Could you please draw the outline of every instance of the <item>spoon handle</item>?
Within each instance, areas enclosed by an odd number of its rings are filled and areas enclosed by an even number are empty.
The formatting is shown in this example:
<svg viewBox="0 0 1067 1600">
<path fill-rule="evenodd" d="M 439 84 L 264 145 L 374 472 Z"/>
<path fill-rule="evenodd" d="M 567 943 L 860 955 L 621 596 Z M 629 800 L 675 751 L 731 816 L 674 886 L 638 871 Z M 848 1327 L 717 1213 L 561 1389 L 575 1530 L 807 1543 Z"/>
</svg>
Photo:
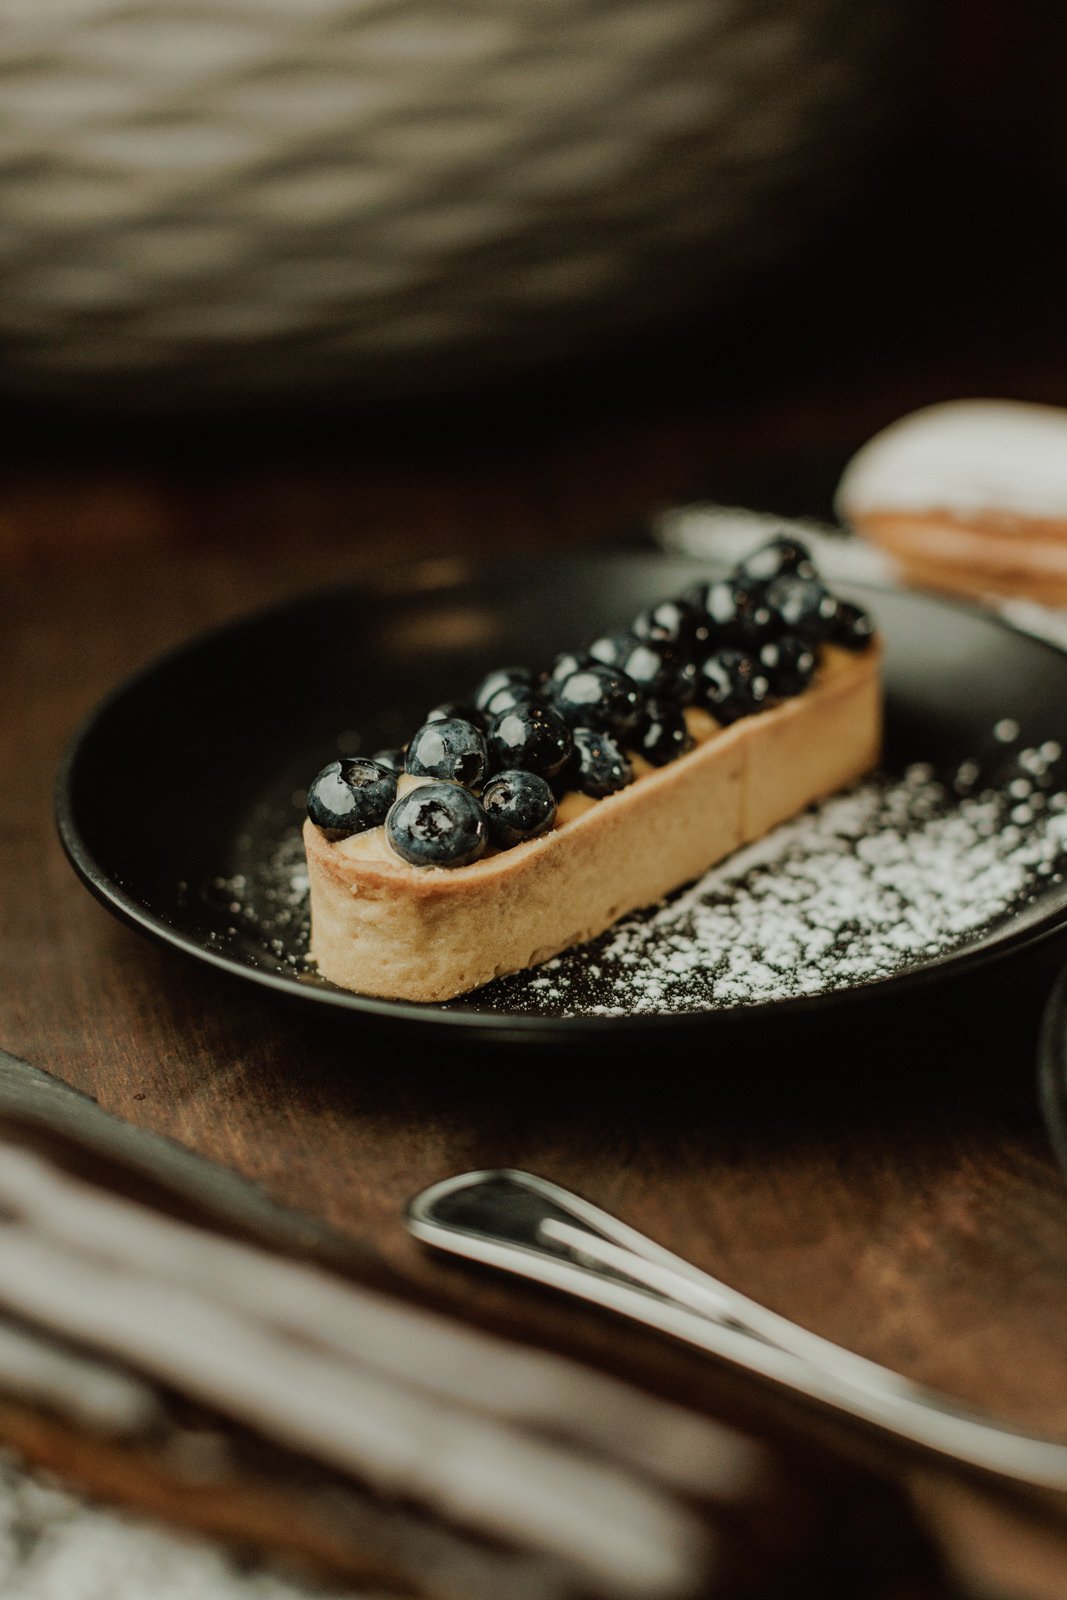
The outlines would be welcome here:
<svg viewBox="0 0 1067 1600">
<path fill-rule="evenodd" d="M 1067 1443 L 1019 1432 L 808 1331 L 703 1272 L 592 1204 L 544 1179 L 514 1169 L 466 1173 L 435 1184 L 415 1197 L 408 1208 L 408 1226 L 427 1245 L 568 1293 L 675 1338 L 813 1400 L 954 1460 L 1035 1486 L 1067 1491 Z"/>
</svg>

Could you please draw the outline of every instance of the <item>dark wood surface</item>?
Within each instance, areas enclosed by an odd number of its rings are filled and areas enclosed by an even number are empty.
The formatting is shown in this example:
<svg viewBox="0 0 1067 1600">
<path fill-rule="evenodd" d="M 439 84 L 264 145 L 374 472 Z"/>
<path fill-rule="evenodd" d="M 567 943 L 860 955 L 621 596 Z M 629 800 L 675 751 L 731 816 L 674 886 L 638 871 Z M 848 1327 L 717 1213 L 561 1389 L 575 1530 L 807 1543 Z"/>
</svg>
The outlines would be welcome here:
<svg viewBox="0 0 1067 1600">
<path fill-rule="evenodd" d="M 406 1237 L 401 1208 L 418 1187 L 457 1170 L 500 1163 L 524 1167 L 573 1187 L 760 1300 L 833 1339 L 1020 1424 L 1067 1436 L 1067 1193 L 1039 1121 L 1033 1050 L 1042 1000 L 1063 950 L 1034 951 L 996 978 L 885 1012 L 857 1007 L 830 1028 L 808 1023 L 777 1035 L 711 1036 L 680 1060 L 651 1062 L 621 1043 L 579 1053 L 493 1048 L 446 1060 L 347 1021 L 307 1016 L 269 995 L 159 950 L 113 920 L 76 881 L 53 834 L 50 787 L 61 750 L 79 720 L 125 673 L 196 629 L 386 557 L 603 543 L 626 535 L 652 507 L 707 492 L 761 495 L 787 510 L 819 510 L 847 453 L 886 418 L 939 392 L 980 387 L 965 360 L 958 375 L 886 368 L 877 389 L 835 378 L 739 399 L 707 398 L 698 386 L 544 405 L 527 418 L 421 418 L 402 430 L 289 444 L 247 433 L 199 448 L 189 427 L 151 450 L 37 437 L 28 456 L 8 469 L 0 493 L 2 664 L 0 668 L 0 1044 L 87 1091 L 129 1122 L 157 1130 L 260 1181 L 274 1197 L 323 1219 L 364 1248 L 368 1277 L 516 1336 L 573 1353 L 781 1438 L 818 1440 L 907 1479 L 918 1467 L 906 1451 L 826 1419 L 698 1358 L 533 1292 L 430 1259 Z M 1025 365 L 1001 373 L 1000 390 L 1057 396 L 1054 380 L 1033 381 Z M 971 1513 L 952 1505 L 954 1474 L 927 1498 L 947 1526 Z M 1059 1522 L 1053 1507 L 1037 1514 L 1039 1528 Z"/>
</svg>

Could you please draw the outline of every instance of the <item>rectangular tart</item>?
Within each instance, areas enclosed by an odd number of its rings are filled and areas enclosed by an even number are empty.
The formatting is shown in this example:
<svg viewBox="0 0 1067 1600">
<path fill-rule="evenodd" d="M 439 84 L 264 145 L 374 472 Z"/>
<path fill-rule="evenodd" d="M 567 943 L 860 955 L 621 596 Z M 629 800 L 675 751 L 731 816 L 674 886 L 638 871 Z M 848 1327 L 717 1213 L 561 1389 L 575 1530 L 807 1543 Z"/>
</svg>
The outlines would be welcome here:
<svg viewBox="0 0 1067 1600">
<path fill-rule="evenodd" d="M 814 682 L 804 693 L 723 728 L 702 710 L 685 713 L 696 747 L 663 768 L 635 761 L 636 781 L 616 793 L 595 801 L 574 793 L 563 797 L 551 832 L 460 868 L 409 866 L 390 849 L 381 826 L 332 843 L 308 820 L 304 832 L 311 892 L 311 952 L 322 975 L 339 986 L 369 995 L 419 1001 L 442 1001 L 475 989 L 497 976 L 536 966 L 562 951 L 596 937 L 624 914 L 656 902 L 779 823 L 867 773 L 879 760 L 881 744 L 880 646 L 877 640 L 861 655 L 826 645 Z"/>
</svg>

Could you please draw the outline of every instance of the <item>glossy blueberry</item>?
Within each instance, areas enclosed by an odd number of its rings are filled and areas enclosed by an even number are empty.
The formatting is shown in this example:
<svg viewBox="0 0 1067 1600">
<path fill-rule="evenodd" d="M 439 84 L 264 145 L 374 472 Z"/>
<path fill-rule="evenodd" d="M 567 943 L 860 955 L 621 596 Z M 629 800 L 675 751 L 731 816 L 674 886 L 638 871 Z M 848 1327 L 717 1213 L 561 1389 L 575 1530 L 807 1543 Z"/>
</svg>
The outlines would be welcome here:
<svg viewBox="0 0 1067 1600">
<path fill-rule="evenodd" d="M 490 839 L 498 848 L 507 849 L 525 840 L 537 837 L 551 827 L 556 814 L 556 799 L 548 783 L 538 774 L 522 770 L 509 770 L 494 776 L 486 785 L 481 798 L 487 821 Z"/>
<path fill-rule="evenodd" d="M 804 578 L 815 578 L 817 574 L 815 565 L 808 549 L 801 541 L 784 534 L 757 547 L 738 564 L 737 576 L 766 584 L 783 575 L 794 575 Z"/>
<path fill-rule="evenodd" d="M 666 765 L 690 749 L 693 743 L 682 712 L 676 704 L 668 700 L 650 699 L 646 704 L 645 714 L 634 738 L 633 750 L 655 767 Z"/>
<path fill-rule="evenodd" d="M 484 853 L 488 838 L 488 827 L 484 811 L 477 798 L 467 790 L 449 782 L 429 782 L 418 786 L 396 800 L 388 814 L 385 824 L 387 839 L 397 854 L 410 863 L 421 866 L 459 867 L 477 859 Z"/>
<path fill-rule="evenodd" d="M 691 655 L 708 636 L 707 618 L 704 607 L 690 598 L 664 600 L 642 612 L 634 620 L 630 631 L 639 639 L 673 647 L 683 655 Z"/>
<path fill-rule="evenodd" d="M 571 731 L 563 717 L 552 705 L 530 702 L 504 711 L 494 718 L 489 727 L 488 746 L 494 771 L 519 770 L 534 772 L 547 780 L 561 771 L 570 758 L 572 750 Z"/>
<path fill-rule="evenodd" d="M 596 663 L 572 674 L 561 683 L 555 695 L 555 702 L 566 721 L 573 727 L 601 727 L 618 737 L 623 737 L 635 727 L 642 711 L 642 695 L 632 680 L 617 669 Z"/>
<path fill-rule="evenodd" d="M 551 692 L 568 677 L 573 673 L 591 664 L 593 658 L 587 653 L 564 652 L 556 657 L 548 673 L 545 687 Z"/>
<path fill-rule="evenodd" d="M 497 716 L 507 710 L 530 703 L 538 698 L 538 694 L 531 684 L 516 681 L 499 686 L 487 699 L 483 710 L 486 726 Z"/>
<path fill-rule="evenodd" d="M 634 636 L 628 633 L 618 633 L 597 638 L 588 648 L 586 665 L 591 660 L 610 667 L 621 668 L 624 659 L 634 645 Z"/>
<path fill-rule="evenodd" d="M 514 666 L 498 669 L 489 673 L 482 681 L 475 692 L 474 699 L 475 708 L 480 711 L 484 711 L 489 701 L 496 692 L 506 685 L 521 684 L 533 687 L 534 675 L 529 668 L 521 666 Z"/>
<path fill-rule="evenodd" d="M 725 643 L 753 646 L 772 636 L 779 625 L 765 597 L 763 586 L 750 580 L 733 577 L 699 585 L 687 592 L 687 598 L 702 606 L 707 618 L 711 644 Z"/>
<path fill-rule="evenodd" d="M 785 575 L 774 580 L 765 590 L 766 602 L 780 622 L 785 631 L 796 633 L 810 642 L 820 642 L 828 638 L 834 628 L 839 602 L 819 580 L 789 575 Z"/>
<path fill-rule="evenodd" d="M 441 703 L 430 710 L 423 719 L 425 723 L 454 720 L 458 719 L 472 723 L 476 726 L 481 726 L 483 718 L 474 706 L 453 701 L 447 701 Z"/>
<path fill-rule="evenodd" d="M 374 753 L 373 761 L 399 776 L 404 770 L 406 751 L 402 746 L 397 748 L 381 750 Z"/>
<path fill-rule="evenodd" d="M 802 693 L 812 681 L 817 665 L 815 652 L 807 642 L 796 634 L 785 634 L 774 640 L 768 641 L 759 650 L 760 667 L 769 680 L 772 693 L 778 697 L 790 697 Z"/>
<path fill-rule="evenodd" d="M 769 681 L 756 656 L 749 652 L 725 645 L 707 658 L 699 668 L 699 693 L 704 705 L 719 723 L 726 724 L 763 709 L 770 691 Z"/>
<path fill-rule="evenodd" d="M 619 663 L 620 669 L 637 684 L 644 695 L 662 699 L 669 698 L 681 705 L 691 704 L 696 692 L 696 666 L 670 644 L 630 639 L 630 650 Z"/>
<path fill-rule="evenodd" d="M 314 779 L 308 791 L 307 810 L 309 818 L 332 841 L 381 825 L 396 797 L 397 775 L 375 760 L 351 756 L 330 762 Z"/>
<path fill-rule="evenodd" d="M 472 789 L 480 788 L 488 774 L 489 760 L 485 737 L 472 723 L 457 718 L 426 723 L 415 733 L 408 747 L 404 770 L 411 775 L 451 781 Z"/>
<path fill-rule="evenodd" d="M 839 601 L 830 636 L 832 642 L 854 652 L 861 652 L 867 649 L 873 638 L 875 630 L 874 622 L 870 614 L 851 602 Z"/>
<path fill-rule="evenodd" d="M 597 728 L 579 727 L 574 730 L 574 756 L 568 774 L 569 787 L 595 798 L 601 798 L 628 786 L 633 780 L 632 768 L 619 744 L 609 732 Z"/>
</svg>

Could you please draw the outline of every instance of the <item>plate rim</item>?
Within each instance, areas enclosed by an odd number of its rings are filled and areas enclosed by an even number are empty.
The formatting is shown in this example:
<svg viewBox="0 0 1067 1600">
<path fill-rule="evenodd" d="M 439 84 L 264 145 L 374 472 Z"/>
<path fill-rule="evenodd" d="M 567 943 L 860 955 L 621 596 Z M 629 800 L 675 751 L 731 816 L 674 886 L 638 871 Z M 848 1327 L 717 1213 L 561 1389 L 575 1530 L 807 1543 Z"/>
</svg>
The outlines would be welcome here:
<svg viewBox="0 0 1067 1600">
<path fill-rule="evenodd" d="M 394 560 L 370 563 L 348 581 L 316 585 L 202 628 L 147 658 L 98 699 L 77 724 L 62 753 L 53 784 L 54 819 L 62 847 L 77 877 L 101 905 L 132 930 L 179 954 L 294 1001 L 310 1001 L 329 1009 L 405 1024 L 431 1024 L 489 1035 L 533 1038 L 564 1033 L 600 1036 L 622 1032 L 665 1031 L 776 1021 L 898 995 L 966 975 L 1054 936 L 1067 922 L 1067 883 L 1063 886 L 1060 903 L 1024 927 L 841 988 L 750 1003 L 677 1012 L 562 1016 L 510 1011 L 474 1011 L 439 1002 L 419 1002 L 364 995 L 322 983 L 303 984 L 295 976 L 259 968 L 225 952 L 213 951 L 147 909 L 100 865 L 80 832 L 72 799 L 72 779 L 95 728 L 125 696 L 135 692 L 156 673 L 242 629 L 340 595 L 428 593 L 484 577 L 487 563 L 473 556 L 440 554 L 405 563 Z M 992 625 L 1063 662 L 1067 650 L 978 601 L 893 584 L 849 581 L 845 586 L 868 594 L 896 594 L 939 611 L 947 609 Z M 568 559 L 609 565 L 624 561 L 649 564 L 680 558 L 653 548 L 627 547 L 575 551 Z M 533 563 L 555 558 L 524 550 L 518 560 Z M 701 565 L 714 571 L 715 562 L 701 556 Z"/>
</svg>

